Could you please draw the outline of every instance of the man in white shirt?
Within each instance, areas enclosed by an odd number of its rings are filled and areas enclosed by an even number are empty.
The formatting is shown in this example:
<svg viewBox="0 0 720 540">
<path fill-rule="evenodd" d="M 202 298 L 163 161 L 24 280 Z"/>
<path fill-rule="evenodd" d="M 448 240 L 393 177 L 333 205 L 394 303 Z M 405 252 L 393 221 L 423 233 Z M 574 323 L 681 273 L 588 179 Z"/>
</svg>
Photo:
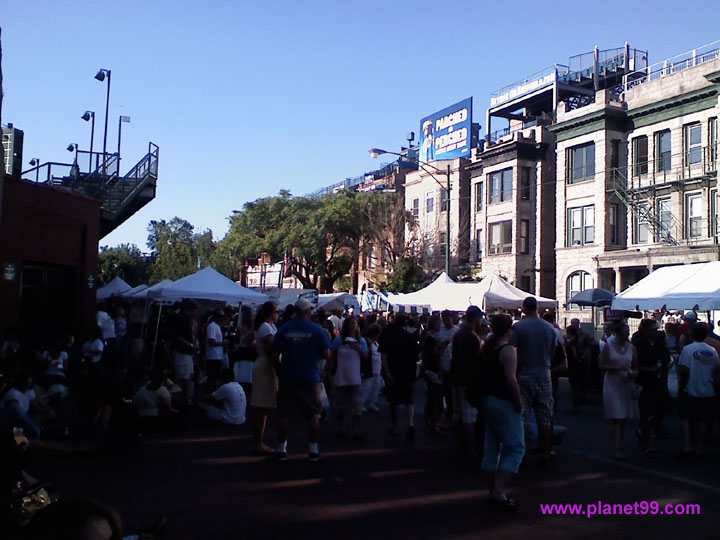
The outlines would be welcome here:
<svg viewBox="0 0 720 540">
<path fill-rule="evenodd" d="M 453 409 L 452 386 L 450 379 L 450 370 L 452 354 L 452 343 L 454 335 L 460 329 L 455 323 L 455 316 L 451 311 L 446 310 L 441 313 L 443 325 L 437 333 L 435 337 L 438 344 L 440 356 L 441 379 L 443 386 L 442 390 L 446 405 L 446 427 L 452 423 L 453 415 Z"/>
<path fill-rule="evenodd" d="M 214 387 L 218 379 L 220 372 L 224 355 L 224 348 L 228 345 L 228 341 L 223 338 L 222 328 L 227 324 L 228 319 L 227 315 L 223 309 L 215 310 L 211 321 L 208 325 L 206 331 L 206 366 L 209 386 Z"/>
<path fill-rule="evenodd" d="M 682 421 L 684 440 L 684 448 L 680 455 L 682 457 L 690 456 L 692 452 L 690 423 L 697 424 L 697 437 L 695 454 L 700 456 L 707 432 L 707 428 L 712 422 L 714 418 L 716 405 L 716 399 L 713 382 L 720 369 L 720 361 L 717 351 L 711 346 L 703 342 L 708 334 L 708 329 L 704 324 L 696 323 L 691 326 L 690 335 L 693 341 L 683 347 L 678 366 L 679 382 L 678 408 Z"/>
<path fill-rule="evenodd" d="M 221 385 L 216 391 L 211 394 L 212 399 L 219 404 L 216 406 L 210 405 L 206 403 L 198 403 L 199 407 L 208 415 L 209 419 L 220 423 L 232 425 L 242 425 L 245 421 L 245 417 L 247 400 L 244 391 L 238 382 L 234 382 L 234 372 L 230 369 L 222 370 L 221 377 Z"/>
<path fill-rule="evenodd" d="M 102 338 L 104 342 L 103 359 L 106 370 L 114 371 L 117 363 L 115 323 L 114 319 L 108 312 L 107 306 L 103 303 L 98 308 L 96 315 L 96 322 L 102 333 Z"/>
</svg>

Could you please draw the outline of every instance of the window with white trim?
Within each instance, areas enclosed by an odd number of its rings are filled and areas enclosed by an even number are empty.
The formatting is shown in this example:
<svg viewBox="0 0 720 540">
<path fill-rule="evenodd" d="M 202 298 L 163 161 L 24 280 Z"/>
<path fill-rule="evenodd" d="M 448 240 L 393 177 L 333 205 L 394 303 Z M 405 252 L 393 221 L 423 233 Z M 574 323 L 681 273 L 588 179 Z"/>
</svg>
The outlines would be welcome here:
<svg viewBox="0 0 720 540">
<path fill-rule="evenodd" d="M 620 240 L 619 235 L 620 230 L 619 223 L 619 204 L 608 204 L 608 225 L 610 233 L 610 244 L 614 245 L 618 245 Z"/>
<path fill-rule="evenodd" d="M 434 212 L 434 192 L 431 191 L 426 193 L 425 198 L 425 210 L 426 214 L 429 214 Z"/>
<path fill-rule="evenodd" d="M 412 215 L 416 220 L 419 216 L 419 198 L 413 198 L 412 201 Z"/>
<path fill-rule="evenodd" d="M 490 203 L 494 203 L 512 200 L 513 182 L 512 167 L 501 171 L 494 172 L 489 175 L 490 189 Z"/>
<path fill-rule="evenodd" d="M 671 133 L 669 129 L 655 134 L 655 171 L 658 172 L 669 171 L 671 168 Z"/>
<path fill-rule="evenodd" d="M 686 195 L 686 224 L 687 238 L 698 238 L 703 236 L 702 232 L 702 195 L 698 192 L 697 194 Z"/>
<path fill-rule="evenodd" d="M 490 255 L 495 254 L 508 253 L 512 253 L 512 221 L 506 221 L 490 224 L 489 253 Z"/>
<path fill-rule="evenodd" d="M 520 220 L 519 227 L 519 252 L 522 254 L 529 254 L 529 237 L 530 221 L 524 219 Z"/>
<path fill-rule="evenodd" d="M 483 231 L 480 227 L 476 231 L 476 261 L 481 261 L 483 254 Z"/>
<path fill-rule="evenodd" d="M 688 166 L 700 163 L 702 160 L 702 131 L 700 122 L 695 124 L 686 125 L 684 129 L 685 133 L 685 165 Z"/>
<path fill-rule="evenodd" d="M 636 176 L 648 174 L 648 140 L 647 136 L 641 136 L 633 139 L 633 175 Z"/>
<path fill-rule="evenodd" d="M 646 243 L 649 241 L 650 231 L 648 223 L 649 213 L 649 207 L 648 203 L 639 203 L 634 216 L 634 243 Z"/>
<path fill-rule="evenodd" d="M 566 283 L 566 295 L 567 309 L 571 311 L 582 310 L 583 308 L 575 304 L 570 304 L 569 300 L 577 294 L 583 291 L 594 287 L 594 280 L 588 272 L 582 271 L 577 271 L 569 276 Z"/>
<path fill-rule="evenodd" d="M 579 246 L 594 243 L 594 204 L 582 207 L 572 208 L 568 208 L 567 227 L 568 235 L 567 242 L 567 246 Z"/>
<path fill-rule="evenodd" d="M 484 188 L 484 182 L 479 182 L 475 184 L 475 208 L 476 212 L 480 212 L 483 208 Z"/>
</svg>

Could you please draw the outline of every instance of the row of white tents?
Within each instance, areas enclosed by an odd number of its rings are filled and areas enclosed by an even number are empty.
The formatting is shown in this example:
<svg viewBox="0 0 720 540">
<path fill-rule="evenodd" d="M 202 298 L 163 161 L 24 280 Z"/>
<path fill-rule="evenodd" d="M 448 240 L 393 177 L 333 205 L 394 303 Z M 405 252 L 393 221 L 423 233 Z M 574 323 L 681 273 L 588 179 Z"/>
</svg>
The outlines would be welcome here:
<svg viewBox="0 0 720 540">
<path fill-rule="evenodd" d="M 422 290 L 401 294 L 365 292 L 359 302 L 356 296 L 345 293 L 318 296 L 318 305 L 331 309 L 353 306 L 365 310 L 372 309 L 413 312 L 428 312 L 444 310 L 463 311 L 470 305 L 475 305 L 486 311 L 496 309 L 517 309 L 529 294 L 513 286 L 497 275 L 492 275 L 478 282 L 456 282 L 444 273 Z M 720 310 L 720 261 L 672 266 L 657 269 L 645 278 L 613 298 L 612 310 L 696 309 L 702 311 Z M 271 298 L 267 295 L 241 286 L 209 267 L 176 281 L 166 280 L 152 286 L 142 285 L 132 288 L 118 277 L 96 292 L 99 301 L 115 296 L 127 299 L 142 299 L 169 302 L 189 298 L 238 304 L 260 304 Z M 278 299 L 281 306 L 295 301 L 299 295 L 308 294 L 313 291 L 283 291 Z M 540 308 L 556 309 L 559 303 L 553 299 L 536 297 Z"/>
</svg>

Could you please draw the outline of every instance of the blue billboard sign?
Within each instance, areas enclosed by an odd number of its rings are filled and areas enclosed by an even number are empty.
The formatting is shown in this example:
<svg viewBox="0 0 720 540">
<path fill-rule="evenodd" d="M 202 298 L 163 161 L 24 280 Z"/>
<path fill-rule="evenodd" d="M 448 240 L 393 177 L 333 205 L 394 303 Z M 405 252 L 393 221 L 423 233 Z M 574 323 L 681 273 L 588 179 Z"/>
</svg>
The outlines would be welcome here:
<svg viewBox="0 0 720 540">
<path fill-rule="evenodd" d="M 419 160 L 425 162 L 462 157 L 470 157 L 470 152 L 472 137 L 472 96 L 453 105 L 422 119 L 419 140 Z"/>
</svg>

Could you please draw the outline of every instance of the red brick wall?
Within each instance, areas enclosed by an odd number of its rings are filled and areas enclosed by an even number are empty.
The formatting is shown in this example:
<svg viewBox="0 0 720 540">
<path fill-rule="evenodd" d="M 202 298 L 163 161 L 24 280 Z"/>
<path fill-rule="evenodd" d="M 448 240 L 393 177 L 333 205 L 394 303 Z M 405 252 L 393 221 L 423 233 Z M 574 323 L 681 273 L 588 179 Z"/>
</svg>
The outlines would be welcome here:
<svg viewBox="0 0 720 540">
<path fill-rule="evenodd" d="M 82 332 L 93 319 L 95 303 L 95 290 L 87 287 L 87 276 L 97 274 L 100 213 L 100 201 L 60 189 L 25 181 L 5 175 L 2 188 L 0 218 L 0 331 L 9 326 L 18 326 L 22 287 L 21 280 L 23 265 L 30 263 L 41 265 L 61 265 L 75 268 L 77 277 L 75 291 L 77 299 L 75 313 L 68 313 L 67 317 L 72 317 L 74 332 Z M 15 264 L 15 280 L 6 282 L 2 273 L 7 263 Z"/>
</svg>

